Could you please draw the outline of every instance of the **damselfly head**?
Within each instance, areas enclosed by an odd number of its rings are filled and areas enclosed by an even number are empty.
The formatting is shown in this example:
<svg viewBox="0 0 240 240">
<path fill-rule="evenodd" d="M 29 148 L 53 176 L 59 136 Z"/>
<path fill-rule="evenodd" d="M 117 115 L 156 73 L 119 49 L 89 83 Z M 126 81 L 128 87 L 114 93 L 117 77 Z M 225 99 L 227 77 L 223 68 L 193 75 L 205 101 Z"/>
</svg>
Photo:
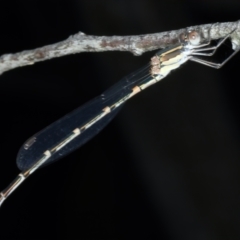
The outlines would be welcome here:
<svg viewBox="0 0 240 240">
<path fill-rule="evenodd" d="M 196 30 L 196 29 L 194 30 L 190 30 L 186 31 L 180 35 L 180 40 L 184 45 L 197 46 L 201 44 L 203 39 L 202 34 L 201 36 L 200 30 Z"/>
<path fill-rule="evenodd" d="M 189 31 L 187 35 L 188 41 L 191 45 L 196 46 L 200 44 L 201 42 L 201 37 L 198 31 L 194 30 L 193 31 Z"/>
</svg>

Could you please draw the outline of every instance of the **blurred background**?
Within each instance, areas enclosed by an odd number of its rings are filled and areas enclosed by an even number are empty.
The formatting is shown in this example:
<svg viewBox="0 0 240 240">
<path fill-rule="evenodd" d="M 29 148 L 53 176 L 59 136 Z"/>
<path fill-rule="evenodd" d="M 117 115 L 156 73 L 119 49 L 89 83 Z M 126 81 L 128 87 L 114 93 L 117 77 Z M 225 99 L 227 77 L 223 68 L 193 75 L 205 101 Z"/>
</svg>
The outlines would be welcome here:
<svg viewBox="0 0 240 240">
<path fill-rule="evenodd" d="M 239 71 L 240 53 L 219 71 L 193 62 L 189 62 L 169 75 L 166 79 L 130 100 L 112 122 L 96 137 L 79 149 L 58 162 L 36 172 L 4 203 L 0 210 L 1 240 L 12 239 L 159 239 L 209 240 L 239 239 L 240 211 L 240 158 Z M 61 41 L 80 31 L 93 35 L 134 35 L 173 30 L 195 25 L 219 22 L 236 21 L 240 18 L 239 12 L 240 2 L 236 0 L 223 1 L 157 0 L 126 0 L 38 1 L 2 1 L 0 18 L 1 24 L 0 54 L 12 53 L 35 48 Z M 1 75 L 0 87 L 1 125 L 0 190 L 4 189 L 19 173 L 15 161 L 18 150 L 25 140 L 48 125 L 101 93 L 125 76 L 146 64 L 155 52 L 149 52 L 138 58 L 127 52 L 104 52 L 102 53 L 81 53 L 47 61 L 9 71 Z"/>
</svg>

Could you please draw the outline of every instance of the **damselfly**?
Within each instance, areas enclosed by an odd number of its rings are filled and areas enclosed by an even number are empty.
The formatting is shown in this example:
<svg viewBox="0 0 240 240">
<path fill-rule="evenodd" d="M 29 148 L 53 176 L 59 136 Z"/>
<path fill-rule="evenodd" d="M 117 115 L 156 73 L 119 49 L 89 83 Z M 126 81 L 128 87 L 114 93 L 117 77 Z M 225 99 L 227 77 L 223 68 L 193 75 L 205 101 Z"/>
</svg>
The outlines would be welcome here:
<svg viewBox="0 0 240 240">
<path fill-rule="evenodd" d="M 216 51 L 230 36 L 236 30 L 234 29 L 222 39 L 214 46 L 209 46 L 211 42 L 209 32 L 206 40 L 200 30 L 196 30 L 186 31 L 179 36 L 179 43 L 160 51 L 153 57 L 148 65 L 124 78 L 112 87 L 96 98 L 60 119 L 36 134 L 26 141 L 20 149 L 16 160 L 18 168 L 22 171 L 10 185 L 5 190 L 0 193 L 0 204 L 30 175 L 37 169 L 55 161 L 66 155 L 84 144 L 102 130 L 115 116 L 121 108 L 122 104 L 135 95 L 150 86 L 158 82 L 168 75 L 172 70 L 176 69 L 189 60 L 193 61 L 215 68 L 220 68 L 240 50 L 235 48 L 235 51 L 221 63 L 215 63 L 201 59 L 195 56 L 212 56 Z"/>
</svg>

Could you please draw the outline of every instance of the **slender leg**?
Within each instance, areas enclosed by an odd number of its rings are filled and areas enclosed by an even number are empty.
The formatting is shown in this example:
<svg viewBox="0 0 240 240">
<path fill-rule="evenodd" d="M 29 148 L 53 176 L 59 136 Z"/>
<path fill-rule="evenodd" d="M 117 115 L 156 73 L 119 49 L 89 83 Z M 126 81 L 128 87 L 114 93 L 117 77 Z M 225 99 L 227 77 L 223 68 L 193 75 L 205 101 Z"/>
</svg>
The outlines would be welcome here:
<svg viewBox="0 0 240 240">
<path fill-rule="evenodd" d="M 194 46 L 194 53 L 196 48 L 196 51 L 203 51 L 201 49 L 202 48 L 203 50 L 204 48 L 201 47 L 204 47 L 210 45 L 211 41 L 208 41 L 208 42 L 201 44 L 197 46 Z"/>
<path fill-rule="evenodd" d="M 188 60 L 194 61 L 207 66 L 218 69 L 225 65 L 233 56 L 237 54 L 237 53 L 240 49 L 240 48 L 236 50 L 233 53 L 221 63 L 216 63 L 209 61 L 208 61 L 194 57 L 193 57 Z"/>
<path fill-rule="evenodd" d="M 230 36 L 236 29 L 235 29 L 228 34 L 221 40 L 220 40 L 216 46 L 205 48 L 198 49 L 194 50 L 192 54 L 190 55 L 194 55 L 209 56 L 213 56 L 217 50 Z M 208 51 L 210 50 L 214 50 L 210 53 L 200 53 L 203 51 Z"/>
</svg>

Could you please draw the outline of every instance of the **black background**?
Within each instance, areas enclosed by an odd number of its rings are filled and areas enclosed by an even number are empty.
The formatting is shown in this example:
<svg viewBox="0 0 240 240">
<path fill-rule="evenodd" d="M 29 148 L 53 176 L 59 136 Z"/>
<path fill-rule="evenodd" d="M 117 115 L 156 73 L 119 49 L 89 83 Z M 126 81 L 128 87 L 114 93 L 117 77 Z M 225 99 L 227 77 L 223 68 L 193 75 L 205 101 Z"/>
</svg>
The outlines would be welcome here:
<svg viewBox="0 0 240 240">
<path fill-rule="evenodd" d="M 128 102 L 114 120 L 97 136 L 84 146 L 60 161 L 36 172 L 3 204 L 0 210 L 0 239 L 178 239 L 215 240 L 240 238 L 240 195 L 239 188 L 240 184 L 239 89 L 239 71 L 240 53 L 219 71 L 199 64 L 190 62 L 172 73 L 160 83 L 148 89 Z M 240 1 L 193 1 L 187 0 L 177 1 L 161 0 L 69 1 L 38 1 L 2 1 L 0 19 L 1 25 L 0 54 L 15 52 L 39 47 L 60 41 L 79 31 L 94 35 L 132 35 L 159 32 L 208 23 L 239 20 Z M 4 189 L 18 173 L 15 161 L 18 150 L 26 139 L 46 126 L 102 92 L 126 75 L 146 64 L 154 53 L 147 53 L 139 58 L 124 52 L 107 52 L 103 53 L 82 53 L 39 63 L 7 72 L 1 75 L 0 88 L 1 123 L 0 152 L 0 188 Z"/>
</svg>

